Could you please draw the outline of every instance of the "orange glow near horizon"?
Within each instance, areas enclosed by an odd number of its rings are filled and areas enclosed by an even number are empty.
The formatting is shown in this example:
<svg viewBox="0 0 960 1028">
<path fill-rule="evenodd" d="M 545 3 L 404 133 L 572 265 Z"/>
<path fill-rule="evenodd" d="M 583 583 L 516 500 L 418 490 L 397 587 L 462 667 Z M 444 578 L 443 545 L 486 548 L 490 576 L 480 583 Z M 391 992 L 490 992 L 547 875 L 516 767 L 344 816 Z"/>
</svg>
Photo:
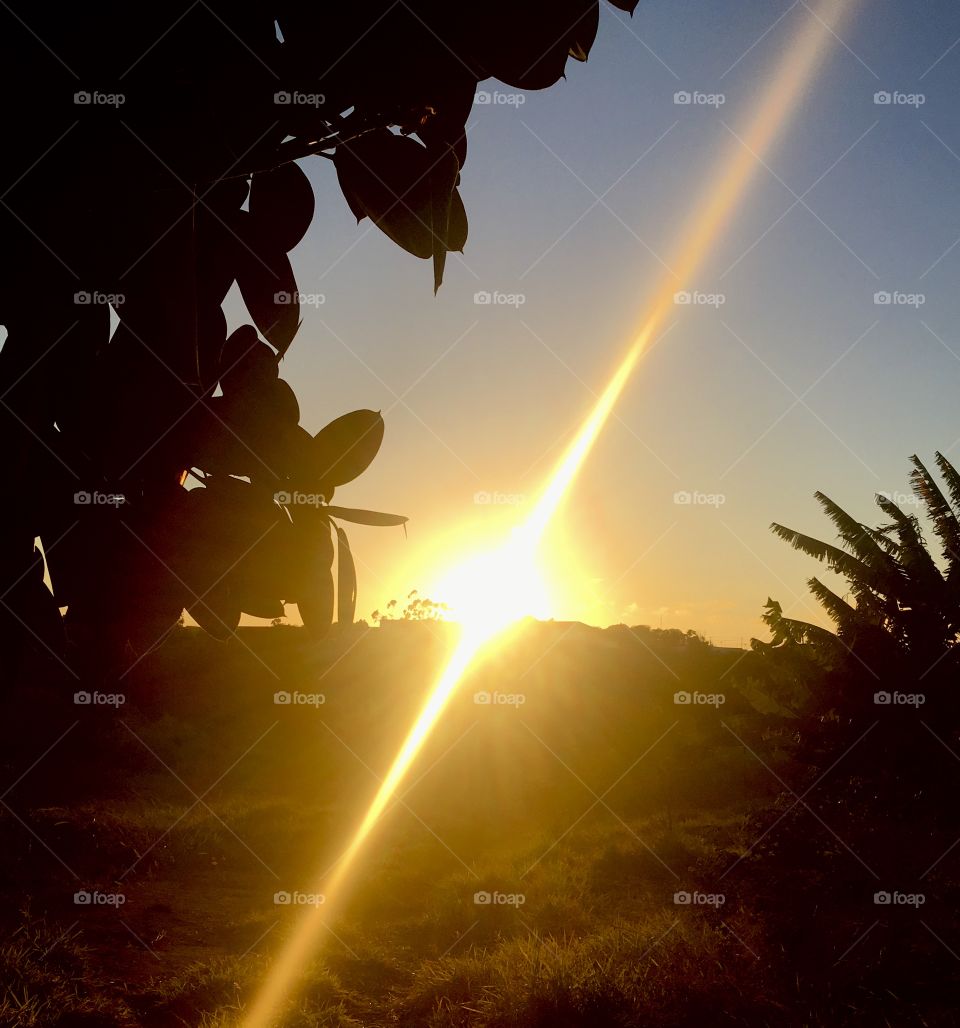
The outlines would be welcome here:
<svg viewBox="0 0 960 1028">
<path fill-rule="evenodd" d="M 854 0 L 827 0 L 803 27 L 783 59 L 740 139 L 732 141 L 730 150 L 682 230 L 671 273 L 654 292 L 638 332 L 598 400 L 553 471 L 528 518 L 517 527 L 501 547 L 478 555 L 452 572 L 447 580 L 452 604 L 462 623 L 460 638 L 367 811 L 332 872 L 324 875 L 314 891 L 325 895 L 324 905 L 310 907 L 299 919 L 243 1020 L 244 1028 L 271 1028 L 284 1002 L 296 992 L 298 977 L 314 951 L 321 931 L 332 918 L 332 901 L 342 900 L 345 883 L 363 847 L 473 661 L 495 637 L 528 614 L 541 614 L 548 599 L 536 562 L 547 529 L 576 478 L 644 352 L 674 309 L 674 292 L 688 284 L 707 257 L 744 194 L 753 171 L 787 121 L 830 48 L 829 43 Z"/>
</svg>

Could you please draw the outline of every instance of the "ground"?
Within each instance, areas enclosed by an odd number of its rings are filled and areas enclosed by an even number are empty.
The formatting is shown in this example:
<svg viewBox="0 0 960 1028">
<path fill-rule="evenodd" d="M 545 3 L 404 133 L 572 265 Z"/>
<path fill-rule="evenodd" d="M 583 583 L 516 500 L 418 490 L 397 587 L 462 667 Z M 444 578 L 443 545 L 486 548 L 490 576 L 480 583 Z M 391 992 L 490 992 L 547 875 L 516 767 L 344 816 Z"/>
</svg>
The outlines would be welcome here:
<svg viewBox="0 0 960 1028">
<path fill-rule="evenodd" d="M 645 1025 L 955 1024 L 960 974 L 954 851 L 911 894 L 924 893 L 924 904 L 876 905 L 887 839 L 859 831 L 831 793 L 810 809 L 794 802 L 803 774 L 780 721 L 759 713 L 739 675 L 742 654 L 636 630 L 530 623 L 480 665 L 459 690 L 348 880 L 280 1023 L 284 1025 L 538 1026 Z M 76 682 L 38 660 L 5 697 L 0 908 L 0 1025 L 234 1026 L 297 920 L 355 829 L 453 642 L 450 626 L 402 623 L 341 633 L 318 645 L 290 627 L 245 630 L 227 646 L 183 628 L 114 687 L 123 701 L 75 703 Z M 948 836 L 929 828 L 929 852 L 945 850 Z"/>
</svg>

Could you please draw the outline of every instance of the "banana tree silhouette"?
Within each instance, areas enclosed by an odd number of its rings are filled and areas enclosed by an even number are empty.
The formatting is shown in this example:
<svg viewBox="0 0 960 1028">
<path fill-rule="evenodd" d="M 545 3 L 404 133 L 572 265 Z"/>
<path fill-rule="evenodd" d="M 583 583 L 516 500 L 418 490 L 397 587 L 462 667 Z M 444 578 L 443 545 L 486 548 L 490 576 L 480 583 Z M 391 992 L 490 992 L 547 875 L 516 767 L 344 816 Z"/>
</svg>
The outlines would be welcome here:
<svg viewBox="0 0 960 1028">
<path fill-rule="evenodd" d="M 960 644 L 960 474 L 939 451 L 935 458 L 940 482 L 914 454 L 910 479 L 920 511 L 908 513 L 888 496 L 875 497 L 885 520 L 875 528 L 861 523 L 820 492 L 814 495 L 838 531 L 838 546 L 775 523 L 770 527 L 777 536 L 847 580 L 844 596 L 814 575 L 807 585 L 833 623 L 834 631 L 785 616 L 780 603 L 768 598 L 763 619 L 773 635 L 770 643 L 752 639 L 752 651 L 741 669 L 751 684 L 780 705 L 782 717 L 775 719 L 774 732 L 793 757 L 798 795 L 816 789 L 816 806 L 823 812 L 843 813 L 845 838 L 856 848 L 883 831 L 890 818 L 922 819 L 925 832 L 939 822 L 955 831 L 955 755 L 960 744 Z M 910 859 L 910 848 L 899 845 L 897 830 L 878 849 L 893 861 L 887 868 L 893 876 L 918 873 Z M 937 541 L 932 553 L 923 529 L 930 528 Z"/>
<path fill-rule="evenodd" d="M 769 643 L 753 640 L 753 649 L 762 655 L 802 647 L 833 676 L 825 688 L 831 703 L 845 713 L 860 708 L 889 687 L 912 693 L 922 692 L 934 709 L 956 708 L 953 688 L 960 663 L 960 474 L 939 451 L 935 458 L 943 488 L 915 454 L 912 458 L 911 484 L 939 543 L 940 554 L 930 553 L 919 515 L 903 511 L 892 499 L 878 494 L 876 504 L 889 521 L 875 528 L 862 524 L 821 492 L 814 495 L 838 531 L 839 547 L 776 523 L 770 527 L 776 535 L 846 579 L 849 595 L 842 596 L 815 576 L 808 580 L 809 588 L 835 625 L 835 631 L 784 616 L 780 603 L 768 599 L 763 617 L 774 638 Z"/>
</svg>

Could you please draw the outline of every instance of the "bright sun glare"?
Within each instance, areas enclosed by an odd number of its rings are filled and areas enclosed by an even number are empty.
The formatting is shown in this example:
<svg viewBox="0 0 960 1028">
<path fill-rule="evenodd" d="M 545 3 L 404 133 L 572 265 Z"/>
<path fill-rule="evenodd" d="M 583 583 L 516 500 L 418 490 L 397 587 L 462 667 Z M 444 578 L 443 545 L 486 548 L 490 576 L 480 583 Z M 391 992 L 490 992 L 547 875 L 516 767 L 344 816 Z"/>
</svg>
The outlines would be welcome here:
<svg viewBox="0 0 960 1028">
<path fill-rule="evenodd" d="M 537 562 L 538 555 L 536 542 L 526 525 L 515 529 L 506 543 L 499 547 L 475 554 L 448 572 L 437 584 L 437 594 L 448 607 L 450 619 L 462 625 L 464 632 L 479 641 L 490 638 L 514 622 L 526 616 L 544 619 L 551 616 L 551 604 L 547 587 Z"/>
</svg>

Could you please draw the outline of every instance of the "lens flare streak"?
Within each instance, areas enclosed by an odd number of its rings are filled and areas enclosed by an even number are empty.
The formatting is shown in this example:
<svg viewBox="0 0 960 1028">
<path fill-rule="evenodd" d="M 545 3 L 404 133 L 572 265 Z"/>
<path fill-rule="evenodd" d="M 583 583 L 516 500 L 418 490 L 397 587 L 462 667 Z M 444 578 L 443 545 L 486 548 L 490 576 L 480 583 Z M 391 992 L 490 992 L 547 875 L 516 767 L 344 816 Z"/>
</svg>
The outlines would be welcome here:
<svg viewBox="0 0 960 1028">
<path fill-rule="evenodd" d="M 743 133 L 732 140 L 731 149 L 687 221 L 669 274 L 654 290 L 638 334 L 549 479 L 532 512 L 489 563 L 490 578 L 499 585 L 503 565 L 533 574 L 532 559 L 551 521 L 578 474 L 649 343 L 674 310 L 674 291 L 689 283 L 717 241 L 743 195 L 751 177 L 778 134 L 782 132 L 853 5 L 853 0 L 826 0 L 811 16 L 787 51 Z M 244 1018 L 243 1028 L 270 1028 L 285 1001 L 295 993 L 299 975 L 316 948 L 318 937 L 332 916 L 330 901 L 342 897 L 344 883 L 364 846 L 468 669 L 488 642 L 528 612 L 507 601 L 465 619 L 460 638 L 344 853 L 315 889 L 326 897 L 326 904 L 309 908 L 300 918 Z M 520 589 L 520 597 L 531 591 Z"/>
</svg>

